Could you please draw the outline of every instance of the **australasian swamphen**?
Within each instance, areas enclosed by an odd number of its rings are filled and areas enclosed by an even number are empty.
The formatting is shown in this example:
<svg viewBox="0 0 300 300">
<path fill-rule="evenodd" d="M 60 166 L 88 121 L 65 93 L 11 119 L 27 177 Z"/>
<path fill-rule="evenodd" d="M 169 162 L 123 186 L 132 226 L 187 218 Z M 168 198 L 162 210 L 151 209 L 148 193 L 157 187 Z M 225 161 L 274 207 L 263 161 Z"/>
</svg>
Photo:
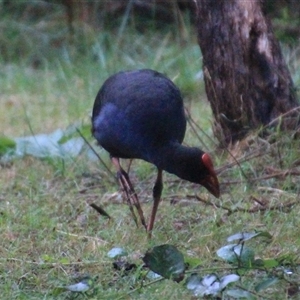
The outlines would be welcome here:
<svg viewBox="0 0 300 300">
<path fill-rule="evenodd" d="M 163 170 L 176 175 L 185 180 L 202 185 L 217 198 L 220 194 L 219 183 L 212 162 L 208 154 L 197 148 L 180 145 L 184 138 L 186 127 L 186 122 L 182 98 L 179 90 L 172 81 L 160 73 L 149 69 L 120 72 L 108 78 L 99 91 L 94 104 L 92 118 L 92 133 L 101 146 L 109 152 L 113 163 L 117 168 L 119 181 L 127 196 L 127 201 L 136 207 L 142 223 L 151 235 L 157 210 L 161 197 L 161 193 L 163 188 L 162 175 Z M 132 159 L 142 159 L 155 165 L 159 169 L 153 191 L 154 202 L 149 222 L 147 226 L 136 194 L 127 174 L 120 164 L 119 158 Z M 131 212 L 134 208 L 130 204 Z"/>
</svg>

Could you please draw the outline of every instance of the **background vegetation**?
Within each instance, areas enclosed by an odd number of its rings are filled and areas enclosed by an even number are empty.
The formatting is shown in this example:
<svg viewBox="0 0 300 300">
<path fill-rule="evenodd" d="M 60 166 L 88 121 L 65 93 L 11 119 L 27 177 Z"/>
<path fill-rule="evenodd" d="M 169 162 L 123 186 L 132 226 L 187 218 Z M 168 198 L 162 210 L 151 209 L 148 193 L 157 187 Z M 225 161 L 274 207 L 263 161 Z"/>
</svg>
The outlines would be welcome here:
<svg viewBox="0 0 300 300">
<path fill-rule="evenodd" d="M 181 13 L 179 23 L 153 22 L 148 18 L 146 27 L 122 10 L 114 26 L 103 26 L 75 19 L 72 34 L 69 30 L 64 6 L 57 2 L 31 1 L 2 1 L 0 15 L 0 113 L 1 135 L 12 138 L 52 132 L 59 128 L 64 130 L 74 124 L 80 128 L 89 122 L 94 98 L 100 86 L 109 75 L 123 69 L 151 68 L 167 74 L 181 89 L 192 121 L 188 128 L 185 143 L 198 146 L 211 153 L 218 169 L 222 190 L 221 200 L 212 198 L 196 185 L 181 181 L 173 176 L 165 174 L 164 200 L 160 206 L 152 241 L 148 241 L 142 227 L 136 228 L 126 206 L 121 204 L 121 196 L 114 178 L 101 164 L 82 155 L 68 159 L 49 156 L 41 159 L 32 156 L 0 162 L 0 283 L 2 299 L 68 299 L 75 297 L 102 299 L 123 298 L 144 299 L 191 299 L 193 294 L 178 283 L 166 280 L 140 288 L 147 280 L 142 280 L 141 270 L 127 274 L 112 267 L 113 260 L 106 255 L 111 248 L 119 246 L 127 251 L 126 260 L 139 266 L 143 263 L 140 258 L 151 246 L 168 243 L 175 245 L 192 265 L 200 265 L 199 269 L 203 274 L 214 272 L 220 276 L 232 266 L 216 258 L 216 250 L 224 245 L 227 236 L 237 232 L 267 231 L 274 237 L 267 243 L 252 241 L 257 258 L 277 260 L 276 267 L 262 270 L 254 269 L 247 272 L 239 284 L 243 289 L 251 291 L 256 299 L 282 299 L 299 296 L 299 195 L 299 132 L 282 133 L 274 130 L 267 139 L 255 133 L 230 150 L 231 154 L 218 150 L 210 129 L 211 119 L 210 109 L 205 99 L 201 68 L 201 56 L 189 12 Z M 130 173 L 143 204 L 145 214 L 149 215 L 151 207 L 151 192 L 155 174 L 153 166 L 135 161 Z M 297 88 L 300 84 L 300 53 L 299 36 L 283 36 L 283 50 Z M 94 287 L 87 295 L 69 292 L 57 293 L 57 288 L 79 281 L 87 276 L 93 279 Z M 282 12 L 274 15 L 281 31 L 285 22 L 292 25 L 290 10 L 283 5 Z M 277 283 L 259 292 L 253 291 L 254 284 L 272 276 L 280 279 Z M 90 207 L 90 203 L 101 204 L 112 217 L 109 221 Z M 98 148 L 90 135 L 86 136 L 110 168 L 109 160 L 104 151 Z M 238 165 L 233 157 L 240 161 Z"/>
</svg>

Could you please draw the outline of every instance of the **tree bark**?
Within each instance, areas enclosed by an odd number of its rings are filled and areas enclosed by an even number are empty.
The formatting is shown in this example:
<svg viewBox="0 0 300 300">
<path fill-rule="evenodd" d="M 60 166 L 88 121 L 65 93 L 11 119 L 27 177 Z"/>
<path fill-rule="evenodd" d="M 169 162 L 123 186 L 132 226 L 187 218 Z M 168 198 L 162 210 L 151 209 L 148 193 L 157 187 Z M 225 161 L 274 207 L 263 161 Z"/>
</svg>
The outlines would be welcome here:
<svg viewBox="0 0 300 300">
<path fill-rule="evenodd" d="M 260 0 L 245 1 L 241 0 L 196 0 L 198 39 L 203 57 L 203 71 L 207 96 L 212 108 L 215 120 L 214 131 L 216 136 L 222 145 L 227 145 L 242 138 L 251 130 L 270 123 L 274 119 L 298 106 L 295 90 L 289 71 L 282 55 L 280 47 L 273 33 L 271 24 L 264 14 Z M 293 120 L 289 118 L 282 122 L 285 128 L 295 125 L 296 114 L 292 114 Z"/>
</svg>

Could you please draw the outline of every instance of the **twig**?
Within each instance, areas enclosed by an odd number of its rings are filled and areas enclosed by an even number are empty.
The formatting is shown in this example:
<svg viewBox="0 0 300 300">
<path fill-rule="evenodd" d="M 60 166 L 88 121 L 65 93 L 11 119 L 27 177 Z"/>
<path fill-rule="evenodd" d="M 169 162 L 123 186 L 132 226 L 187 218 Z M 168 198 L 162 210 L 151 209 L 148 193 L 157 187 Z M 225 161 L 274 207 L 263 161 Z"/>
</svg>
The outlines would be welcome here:
<svg viewBox="0 0 300 300">
<path fill-rule="evenodd" d="M 255 178 L 249 178 L 248 181 L 241 180 L 231 181 L 223 181 L 224 184 L 237 184 L 251 182 L 265 180 L 278 177 L 283 177 L 291 175 L 296 176 L 300 176 L 300 172 L 299 171 L 289 170 L 290 171 L 285 171 L 279 172 L 272 174 L 267 175 Z"/>
<path fill-rule="evenodd" d="M 235 211 L 230 208 L 216 203 L 213 203 L 204 199 L 203 199 L 200 197 L 196 195 L 187 195 L 185 196 L 189 199 L 196 199 L 201 202 L 205 204 L 205 205 L 212 206 L 216 208 L 220 208 L 224 210 L 227 210 L 228 212 L 228 214 L 230 214 L 234 212 Z"/>
<path fill-rule="evenodd" d="M 262 190 L 275 193 L 280 194 L 293 195 L 294 197 L 298 196 L 296 194 L 292 194 L 287 192 L 280 189 L 273 188 L 269 187 L 258 187 L 258 190 Z"/>
<path fill-rule="evenodd" d="M 252 195 L 250 196 L 250 200 L 252 200 L 262 206 L 264 206 L 264 204 L 261 200 L 256 197 Z"/>
<path fill-rule="evenodd" d="M 93 203 L 89 204 L 92 208 L 96 210 L 100 215 L 107 217 L 110 219 L 111 219 L 111 216 L 101 207 L 100 206 Z"/>
<path fill-rule="evenodd" d="M 64 266 L 83 265 L 99 265 L 103 264 L 103 260 L 102 262 L 96 261 L 91 261 L 85 262 L 81 261 L 75 262 L 61 262 L 51 263 L 41 262 L 31 261 L 14 258 L 4 258 L 0 257 L 0 260 L 3 261 L 19 262 L 29 264 L 44 266 L 56 267 L 57 266 Z"/>
<path fill-rule="evenodd" d="M 85 239 L 95 240 L 106 244 L 109 242 L 102 240 L 103 239 L 96 237 L 86 236 L 82 235 L 84 236 L 79 235 L 66 232 L 56 229 L 56 232 L 70 236 L 75 237 L 82 239 L 84 238 Z"/>
<path fill-rule="evenodd" d="M 204 141 L 203 141 L 198 133 L 198 132 L 195 128 L 196 126 L 199 131 L 201 131 L 212 143 L 213 141 L 213 139 L 208 135 L 205 132 L 193 119 L 188 109 L 186 107 L 185 109 L 185 113 L 187 117 L 186 119 L 190 126 L 194 134 L 195 134 L 202 145 L 204 147 L 206 147 Z"/>
<path fill-rule="evenodd" d="M 271 126 L 272 125 L 280 119 L 285 117 L 295 112 L 300 110 L 300 106 L 297 107 L 292 109 L 283 114 L 282 114 L 275 118 L 269 123 L 262 128 L 262 131 L 267 128 Z"/>
<path fill-rule="evenodd" d="M 156 279 L 148 283 L 144 284 L 143 284 L 137 288 L 134 289 L 127 293 L 127 295 L 133 294 L 135 292 L 145 287 L 149 286 L 165 279 L 167 278 L 162 277 L 157 279 Z M 121 297 L 117 299 L 122 299 L 122 297 Z"/>
<path fill-rule="evenodd" d="M 258 298 L 256 299 L 262 299 L 262 298 L 261 294 L 258 293 L 251 290 L 245 288 L 245 287 L 238 285 L 236 286 L 241 289 L 242 290 L 243 290 L 251 294 L 252 294 Z M 266 297 L 266 295 L 263 296 L 264 299 L 268 299 L 272 300 L 274 298 Z"/>
<path fill-rule="evenodd" d="M 227 164 L 218 168 L 216 168 L 216 174 L 220 174 L 221 172 L 230 168 L 238 164 L 240 167 L 240 164 L 250 160 L 252 159 L 263 155 L 267 153 L 266 152 L 262 153 L 261 151 L 257 150 L 257 152 L 251 153 L 250 154 L 243 157 L 239 159 L 234 161 L 235 162 L 229 163 Z"/>
<path fill-rule="evenodd" d="M 213 141 L 213 139 L 207 134 L 206 134 L 204 130 L 202 130 L 200 126 L 195 122 L 191 116 L 190 112 L 187 109 L 185 110 L 188 117 L 187 119 L 189 124 L 191 127 L 194 133 L 202 144 L 204 146 L 205 144 L 201 138 L 200 137 L 195 127 L 197 127 L 198 130 L 202 131 L 207 138 L 211 140 L 212 143 Z M 224 147 L 225 151 L 232 157 L 234 161 L 234 165 L 238 165 L 244 178 L 248 179 L 247 176 L 242 169 L 242 168 L 239 161 L 235 158 L 227 148 L 228 147 Z M 218 168 L 220 169 L 216 169 L 216 174 L 218 174 L 224 169 L 222 168 Z M 228 167 L 229 166 L 225 166 L 227 170 Z"/>
<path fill-rule="evenodd" d="M 299 204 L 299 201 L 291 201 L 284 204 L 277 204 L 273 206 L 269 206 L 255 207 L 249 209 L 236 207 L 237 208 L 232 209 L 226 206 L 211 202 L 203 199 L 196 195 L 186 195 L 187 198 L 192 199 L 196 199 L 201 202 L 207 205 L 222 209 L 227 211 L 227 214 L 230 215 L 237 212 L 252 213 L 254 213 L 269 210 L 281 210 L 284 208 L 289 208 L 297 204 Z"/>
<path fill-rule="evenodd" d="M 115 175 L 113 173 L 107 166 L 103 160 L 91 145 L 83 135 L 80 130 L 76 127 L 76 130 L 80 136 L 85 142 L 96 156 L 108 172 L 109 174 L 115 178 Z"/>
<path fill-rule="evenodd" d="M 211 142 L 214 142 L 212 138 L 203 130 L 202 129 L 193 119 L 188 109 L 185 109 L 185 112 L 187 116 L 187 120 L 192 130 L 199 140 L 204 147 L 205 145 L 205 144 L 198 133 L 198 132 L 196 129 L 196 128 L 203 133 L 206 137 L 206 138 L 210 139 Z M 244 178 L 248 180 L 248 178 L 241 166 L 240 163 L 245 161 L 243 159 L 239 160 L 236 159 L 226 147 L 224 147 L 225 151 L 227 151 L 234 161 L 233 163 L 225 165 L 225 166 L 216 169 L 216 174 L 218 174 L 225 169 L 226 169 L 232 166 L 238 165 Z M 261 155 L 261 153 L 258 154 Z M 254 155 L 253 158 L 255 157 Z"/>
</svg>

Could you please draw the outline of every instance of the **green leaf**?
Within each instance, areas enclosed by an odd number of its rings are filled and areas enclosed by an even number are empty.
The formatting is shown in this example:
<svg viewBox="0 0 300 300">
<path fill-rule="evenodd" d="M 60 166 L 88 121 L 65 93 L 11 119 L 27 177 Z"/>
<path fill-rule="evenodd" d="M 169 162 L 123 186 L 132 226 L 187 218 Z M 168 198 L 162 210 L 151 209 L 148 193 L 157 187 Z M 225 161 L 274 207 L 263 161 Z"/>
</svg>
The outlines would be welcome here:
<svg viewBox="0 0 300 300">
<path fill-rule="evenodd" d="M 80 134 L 77 132 L 80 131 L 81 135 L 88 139 L 91 135 L 91 125 L 89 124 L 78 126 L 78 124 L 74 125 L 72 125 L 68 127 L 65 131 L 63 135 L 58 141 L 59 144 L 63 144 L 67 142 L 72 139 L 80 137 Z"/>
<path fill-rule="evenodd" d="M 244 242 L 251 239 L 259 237 L 264 237 L 268 239 L 272 239 L 272 235 L 270 233 L 261 231 L 262 232 L 258 232 L 246 233 L 248 232 L 237 233 L 228 237 L 227 240 L 229 242 L 231 242 L 235 240 L 239 240 L 239 242 Z"/>
<path fill-rule="evenodd" d="M 262 291 L 262 290 L 266 289 L 270 286 L 278 282 L 280 280 L 276 277 L 272 278 L 269 278 L 263 281 L 257 285 L 255 287 L 255 291 L 258 292 Z"/>
<path fill-rule="evenodd" d="M 15 150 L 16 146 L 16 142 L 13 140 L 5 136 L 0 136 L 0 156 L 2 156 L 8 153 L 13 150 Z"/>
<path fill-rule="evenodd" d="M 41 257 L 43 261 L 43 262 L 50 263 L 55 261 L 55 259 L 51 256 L 47 254 L 43 254 L 42 256 L 41 254 Z"/>
<path fill-rule="evenodd" d="M 155 280 L 161 278 L 162 278 L 162 276 L 150 270 L 146 275 L 147 278 L 151 280 Z"/>
<path fill-rule="evenodd" d="M 57 296 L 62 293 L 68 291 L 76 293 L 84 293 L 93 288 L 94 288 L 94 280 L 97 278 L 94 278 L 94 279 L 88 276 L 85 276 L 78 282 L 77 283 L 65 286 L 58 286 L 53 289 L 52 294 L 53 296 Z"/>
<path fill-rule="evenodd" d="M 90 289 L 90 285 L 89 281 L 81 281 L 81 282 L 64 287 L 66 288 L 66 290 L 73 292 L 85 292 L 89 290 Z"/>
<path fill-rule="evenodd" d="M 253 300 L 257 298 L 254 295 L 247 291 L 239 289 L 231 289 L 226 291 L 226 295 L 227 295 L 236 299 L 246 299 Z"/>
<path fill-rule="evenodd" d="M 263 237 L 268 239 L 272 239 L 273 238 L 271 234 L 269 232 L 261 231 L 259 232 L 258 233 L 255 237 Z"/>
<path fill-rule="evenodd" d="M 187 289 L 191 290 L 194 294 L 194 295 L 198 297 L 199 296 L 204 297 L 202 296 L 209 295 L 216 296 L 230 283 L 238 281 L 240 278 L 239 276 L 235 274 L 231 274 L 223 276 L 219 281 L 218 276 L 214 274 L 210 274 L 203 277 L 201 277 L 197 274 L 193 274 L 186 280 Z"/>
<path fill-rule="evenodd" d="M 157 246 L 148 251 L 143 258 L 144 262 L 149 269 L 165 278 L 172 279 L 178 282 L 182 280 L 184 276 L 185 269 L 184 258 L 181 252 L 175 247 L 171 245 L 166 244 Z"/>
<path fill-rule="evenodd" d="M 193 274 L 186 280 L 187 289 L 191 290 L 196 297 L 200 296 L 201 297 L 208 295 L 216 296 L 221 290 L 220 283 L 218 280 L 218 277 L 214 274 L 210 274 L 203 277 L 201 277 L 197 274 Z"/>
<path fill-rule="evenodd" d="M 279 264 L 279 262 L 275 259 L 270 259 L 268 260 L 263 260 L 263 266 L 266 268 L 273 268 L 278 266 Z"/>
<path fill-rule="evenodd" d="M 254 251 L 250 248 L 242 244 L 231 244 L 223 247 L 218 250 L 217 251 L 217 255 L 221 258 L 230 263 L 237 264 L 244 266 L 250 267 L 253 265 L 254 261 L 254 255 L 255 257 Z"/>
<path fill-rule="evenodd" d="M 70 263 L 70 259 L 67 257 L 63 257 L 59 259 L 59 263 L 64 264 L 69 264 Z"/>
<path fill-rule="evenodd" d="M 85 141 L 80 137 L 69 139 L 64 143 L 58 143 L 64 137 L 64 130 L 58 129 L 53 132 L 49 134 L 38 134 L 30 136 L 14 138 L 15 151 L 12 153 L 14 157 L 21 157 L 26 155 L 30 155 L 36 157 L 42 158 L 57 157 L 66 158 L 75 157 L 79 155 L 83 150 L 85 145 Z M 4 151 L 7 147 L 7 143 L 4 143 Z M 13 144 L 9 140 L 8 144 L 12 147 Z"/>
<path fill-rule="evenodd" d="M 197 257 L 186 257 L 185 260 L 185 264 L 187 264 L 189 269 L 193 268 L 192 269 L 197 267 L 201 265 L 202 261 L 202 260 Z"/>
<path fill-rule="evenodd" d="M 202 281 L 202 277 L 198 274 L 194 273 L 196 274 L 191 274 L 187 279 L 186 281 L 187 289 L 192 290 L 196 289 L 198 285 L 199 286 L 200 285 Z"/>
<path fill-rule="evenodd" d="M 256 233 L 245 233 L 247 232 L 243 233 L 244 232 L 240 233 L 237 233 L 232 235 L 227 238 L 227 241 L 230 242 L 237 240 L 239 240 L 241 242 L 251 239 L 252 237 L 256 235 Z"/>
<path fill-rule="evenodd" d="M 115 258 L 125 256 L 129 254 L 122 248 L 118 247 L 115 247 L 111 249 L 107 254 L 108 257 L 111 258 Z"/>
<path fill-rule="evenodd" d="M 223 276 L 220 280 L 220 285 L 221 289 L 223 289 L 229 284 L 233 282 L 235 282 L 239 280 L 240 278 L 241 277 L 235 274 L 230 274 Z"/>
</svg>

